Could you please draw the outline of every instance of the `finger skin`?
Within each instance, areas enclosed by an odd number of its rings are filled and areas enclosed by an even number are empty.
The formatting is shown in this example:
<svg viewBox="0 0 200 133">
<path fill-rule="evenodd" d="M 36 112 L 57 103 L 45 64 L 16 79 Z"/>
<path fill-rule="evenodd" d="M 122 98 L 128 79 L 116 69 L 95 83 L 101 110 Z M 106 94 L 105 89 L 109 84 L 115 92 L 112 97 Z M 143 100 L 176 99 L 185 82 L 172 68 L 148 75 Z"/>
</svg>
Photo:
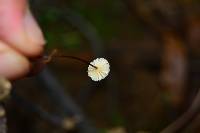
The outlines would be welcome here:
<svg viewBox="0 0 200 133">
<path fill-rule="evenodd" d="M 29 61 L 22 55 L 17 52 L 11 48 L 6 44 L 0 41 L 0 75 L 5 77 L 6 78 L 13 80 L 20 77 L 24 76 L 29 71 L 30 67 Z"/>
<path fill-rule="evenodd" d="M 32 57 L 41 54 L 41 53 L 43 49 L 43 45 L 45 42 L 41 31 L 39 27 L 34 18 L 28 9 L 26 0 L 0 0 L 0 30 L 0 40 L 4 41 L 5 42 L 12 47 L 26 56 Z"/>
</svg>

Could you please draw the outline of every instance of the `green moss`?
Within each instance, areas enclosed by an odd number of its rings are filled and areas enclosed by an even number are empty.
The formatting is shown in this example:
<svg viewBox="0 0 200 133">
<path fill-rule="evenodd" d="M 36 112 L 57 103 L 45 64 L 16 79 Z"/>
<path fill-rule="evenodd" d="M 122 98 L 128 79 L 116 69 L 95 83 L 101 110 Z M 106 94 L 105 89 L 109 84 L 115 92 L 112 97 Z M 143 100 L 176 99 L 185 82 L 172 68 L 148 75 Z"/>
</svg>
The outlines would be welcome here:
<svg viewBox="0 0 200 133">
<path fill-rule="evenodd" d="M 65 34 L 63 34 L 61 35 L 62 43 L 65 48 L 73 49 L 77 49 L 80 48 L 81 38 L 81 36 L 76 32 L 69 32 Z"/>
<path fill-rule="evenodd" d="M 113 113 L 111 117 L 111 121 L 113 126 L 121 126 L 125 125 L 125 119 L 124 118 L 120 113 L 116 112 L 114 113 Z"/>
</svg>

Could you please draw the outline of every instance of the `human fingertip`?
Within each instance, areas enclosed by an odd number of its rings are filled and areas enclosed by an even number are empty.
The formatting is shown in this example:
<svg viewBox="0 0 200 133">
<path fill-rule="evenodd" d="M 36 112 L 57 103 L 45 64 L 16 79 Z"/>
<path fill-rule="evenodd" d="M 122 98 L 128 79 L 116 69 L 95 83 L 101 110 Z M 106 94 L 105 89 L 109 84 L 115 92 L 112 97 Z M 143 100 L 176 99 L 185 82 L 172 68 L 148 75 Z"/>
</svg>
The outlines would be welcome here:
<svg viewBox="0 0 200 133">
<path fill-rule="evenodd" d="M 23 56 L 19 54 L 10 48 L 6 46 L 7 45 L 1 42 L 0 43 L 0 75 L 4 76 L 4 77 L 12 80 L 23 76 L 27 73 L 28 73 L 29 69 L 30 69 L 30 65 L 27 59 Z"/>
<path fill-rule="evenodd" d="M 24 21 L 25 31 L 29 40 L 33 43 L 35 43 L 35 44 L 40 46 L 44 46 L 44 45 L 46 42 L 44 38 L 43 34 L 38 24 L 32 14 L 28 8 L 25 14 Z"/>
</svg>

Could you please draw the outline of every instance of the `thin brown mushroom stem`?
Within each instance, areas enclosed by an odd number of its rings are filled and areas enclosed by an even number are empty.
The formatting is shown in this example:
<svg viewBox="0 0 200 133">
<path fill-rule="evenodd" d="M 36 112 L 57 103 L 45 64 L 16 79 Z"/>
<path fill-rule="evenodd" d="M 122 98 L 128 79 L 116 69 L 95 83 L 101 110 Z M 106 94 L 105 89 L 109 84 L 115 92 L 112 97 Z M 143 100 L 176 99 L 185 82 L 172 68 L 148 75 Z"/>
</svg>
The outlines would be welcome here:
<svg viewBox="0 0 200 133">
<path fill-rule="evenodd" d="M 87 61 L 83 59 L 77 57 L 65 55 L 59 55 L 54 57 L 65 58 L 69 58 L 74 59 L 86 64 L 91 66 L 95 68 L 96 69 L 98 68 Z"/>
<path fill-rule="evenodd" d="M 56 49 L 54 49 L 49 56 L 45 59 L 44 63 L 46 64 L 50 62 L 51 61 L 53 57 L 64 58 L 68 58 L 80 61 L 81 62 L 91 66 L 95 68 L 96 69 L 98 68 L 94 65 L 93 65 L 87 61 L 78 57 L 71 56 L 67 55 L 61 55 L 57 54 L 58 52 L 58 50 Z"/>
</svg>

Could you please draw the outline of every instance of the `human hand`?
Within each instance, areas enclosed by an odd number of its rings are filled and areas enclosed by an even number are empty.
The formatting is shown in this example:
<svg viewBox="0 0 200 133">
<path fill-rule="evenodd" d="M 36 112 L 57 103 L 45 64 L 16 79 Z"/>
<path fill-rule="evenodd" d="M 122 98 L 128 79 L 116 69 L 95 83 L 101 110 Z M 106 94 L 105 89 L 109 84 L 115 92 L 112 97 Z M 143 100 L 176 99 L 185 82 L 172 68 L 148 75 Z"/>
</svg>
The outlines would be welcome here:
<svg viewBox="0 0 200 133">
<path fill-rule="evenodd" d="M 0 75 L 5 77 L 9 79 L 15 79 L 25 75 L 29 71 L 30 67 L 30 62 L 29 64 L 28 58 L 40 55 L 43 50 L 44 43 L 45 43 L 42 33 L 37 23 L 33 17 L 28 7 L 28 4 L 26 0 L 0 0 L 0 55 Z"/>
</svg>

